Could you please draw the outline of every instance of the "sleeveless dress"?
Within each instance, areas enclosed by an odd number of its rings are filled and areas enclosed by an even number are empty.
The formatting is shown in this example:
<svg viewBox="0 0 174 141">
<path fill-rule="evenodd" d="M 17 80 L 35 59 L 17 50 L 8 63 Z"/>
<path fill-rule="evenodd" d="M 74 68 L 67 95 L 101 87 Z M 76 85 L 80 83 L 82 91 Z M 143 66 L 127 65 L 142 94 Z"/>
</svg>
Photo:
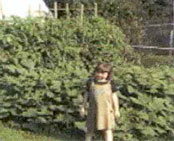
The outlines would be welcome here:
<svg viewBox="0 0 174 141">
<path fill-rule="evenodd" d="M 96 130 L 105 130 L 112 129 L 112 131 L 115 127 L 115 118 L 113 101 L 112 97 L 113 93 L 111 83 L 109 82 L 105 84 L 99 84 L 92 82 L 89 89 L 89 104 L 87 120 L 86 124 L 87 130 L 92 132 Z"/>
</svg>

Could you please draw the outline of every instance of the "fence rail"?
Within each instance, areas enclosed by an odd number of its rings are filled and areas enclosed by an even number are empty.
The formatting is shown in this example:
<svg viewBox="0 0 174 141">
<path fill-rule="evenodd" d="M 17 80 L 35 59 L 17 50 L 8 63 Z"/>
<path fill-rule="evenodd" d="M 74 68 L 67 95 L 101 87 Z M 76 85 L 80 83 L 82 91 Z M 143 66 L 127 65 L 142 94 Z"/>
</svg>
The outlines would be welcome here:
<svg viewBox="0 0 174 141">
<path fill-rule="evenodd" d="M 174 23 L 164 23 L 160 24 L 152 24 L 146 25 L 143 27 L 155 27 L 168 26 L 174 26 Z"/>
<path fill-rule="evenodd" d="M 174 48 L 164 47 L 152 46 L 138 45 L 132 45 L 133 49 L 138 52 L 148 53 L 152 53 L 158 55 L 170 55 L 168 56 L 174 55 Z"/>
</svg>

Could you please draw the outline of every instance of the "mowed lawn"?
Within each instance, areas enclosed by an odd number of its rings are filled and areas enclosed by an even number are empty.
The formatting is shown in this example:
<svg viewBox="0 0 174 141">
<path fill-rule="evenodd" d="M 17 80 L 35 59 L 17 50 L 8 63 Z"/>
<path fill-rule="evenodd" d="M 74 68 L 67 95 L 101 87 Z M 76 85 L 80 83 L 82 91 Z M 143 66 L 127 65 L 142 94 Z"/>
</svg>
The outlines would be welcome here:
<svg viewBox="0 0 174 141">
<path fill-rule="evenodd" d="M 81 137 L 71 137 L 67 134 L 60 134 L 53 137 L 44 135 L 45 134 L 35 134 L 30 132 L 19 130 L 14 129 L 7 127 L 6 127 L 0 123 L 0 141 L 83 141 L 83 138 Z"/>
<path fill-rule="evenodd" d="M 77 135 L 73 137 L 72 137 L 66 133 L 66 134 L 64 133 L 60 134 L 60 133 L 56 135 L 52 136 L 47 136 L 43 134 L 36 134 L 26 131 L 25 131 L 14 129 L 7 127 L 6 127 L 0 123 L 0 141 L 84 141 L 84 139 L 79 133 L 79 136 Z M 170 138 L 166 139 L 167 138 L 163 139 L 156 138 L 149 140 L 145 140 L 147 141 L 174 141 L 174 138 Z M 104 141 L 101 138 L 96 140 L 94 141 Z"/>
</svg>

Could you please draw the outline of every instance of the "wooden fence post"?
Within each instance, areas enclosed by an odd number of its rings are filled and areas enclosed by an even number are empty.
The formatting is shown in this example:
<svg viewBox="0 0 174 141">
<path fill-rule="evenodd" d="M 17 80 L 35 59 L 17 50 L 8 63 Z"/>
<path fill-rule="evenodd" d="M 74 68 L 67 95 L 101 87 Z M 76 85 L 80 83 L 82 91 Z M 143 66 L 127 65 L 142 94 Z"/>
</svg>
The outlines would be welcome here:
<svg viewBox="0 0 174 141">
<path fill-rule="evenodd" d="M 85 5 L 81 4 L 80 15 L 80 21 L 81 27 L 83 25 L 83 21 L 84 11 L 84 6 Z"/>
<path fill-rule="evenodd" d="M 28 10 L 28 16 L 31 16 L 31 5 L 29 5 Z"/>
<path fill-rule="evenodd" d="M 67 19 L 71 18 L 70 17 L 69 4 L 70 3 L 66 3 L 66 11 Z"/>
<path fill-rule="evenodd" d="M 54 2 L 54 16 L 57 20 L 58 16 L 58 7 L 57 2 Z"/>
<path fill-rule="evenodd" d="M 98 15 L 98 7 L 97 3 L 94 3 L 94 8 L 95 6 L 94 10 L 94 14 L 96 18 Z"/>
<path fill-rule="evenodd" d="M 42 7 L 40 3 L 39 6 L 39 16 L 42 16 L 41 11 L 42 13 Z"/>
<path fill-rule="evenodd" d="M 2 15 L 2 19 L 6 18 L 5 17 L 4 12 L 3 14 L 3 10 L 2 1 L 0 0 L 0 14 Z"/>
</svg>

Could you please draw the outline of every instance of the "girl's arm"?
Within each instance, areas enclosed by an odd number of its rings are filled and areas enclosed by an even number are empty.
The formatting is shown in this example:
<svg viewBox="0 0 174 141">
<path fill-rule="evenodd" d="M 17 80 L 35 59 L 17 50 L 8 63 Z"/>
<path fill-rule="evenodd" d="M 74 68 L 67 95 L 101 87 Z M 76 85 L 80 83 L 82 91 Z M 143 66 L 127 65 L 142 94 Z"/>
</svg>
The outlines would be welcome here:
<svg viewBox="0 0 174 141">
<path fill-rule="evenodd" d="M 83 102 L 83 106 L 86 111 L 87 108 L 88 96 L 89 96 L 88 92 L 86 92 L 84 93 Z"/>
<path fill-rule="evenodd" d="M 83 94 L 83 101 L 80 111 L 81 116 L 84 116 L 86 113 L 88 107 L 87 106 L 88 100 L 89 102 L 89 95 L 90 91 L 91 79 L 89 79 L 86 84 L 85 91 Z"/>
<path fill-rule="evenodd" d="M 119 99 L 117 95 L 117 92 L 114 92 L 112 96 L 113 100 L 114 110 L 116 119 L 117 118 L 121 117 L 120 116 L 119 105 Z"/>
<path fill-rule="evenodd" d="M 88 96 L 88 92 L 85 92 L 83 96 L 83 102 L 81 107 L 80 108 L 80 114 L 83 118 L 85 116 L 87 109 Z"/>
<path fill-rule="evenodd" d="M 114 109 L 115 117 L 118 118 L 120 117 L 119 106 L 119 100 L 118 96 L 119 88 L 113 80 L 111 80 L 111 84 L 112 92 L 113 93 L 112 96 Z"/>
</svg>

